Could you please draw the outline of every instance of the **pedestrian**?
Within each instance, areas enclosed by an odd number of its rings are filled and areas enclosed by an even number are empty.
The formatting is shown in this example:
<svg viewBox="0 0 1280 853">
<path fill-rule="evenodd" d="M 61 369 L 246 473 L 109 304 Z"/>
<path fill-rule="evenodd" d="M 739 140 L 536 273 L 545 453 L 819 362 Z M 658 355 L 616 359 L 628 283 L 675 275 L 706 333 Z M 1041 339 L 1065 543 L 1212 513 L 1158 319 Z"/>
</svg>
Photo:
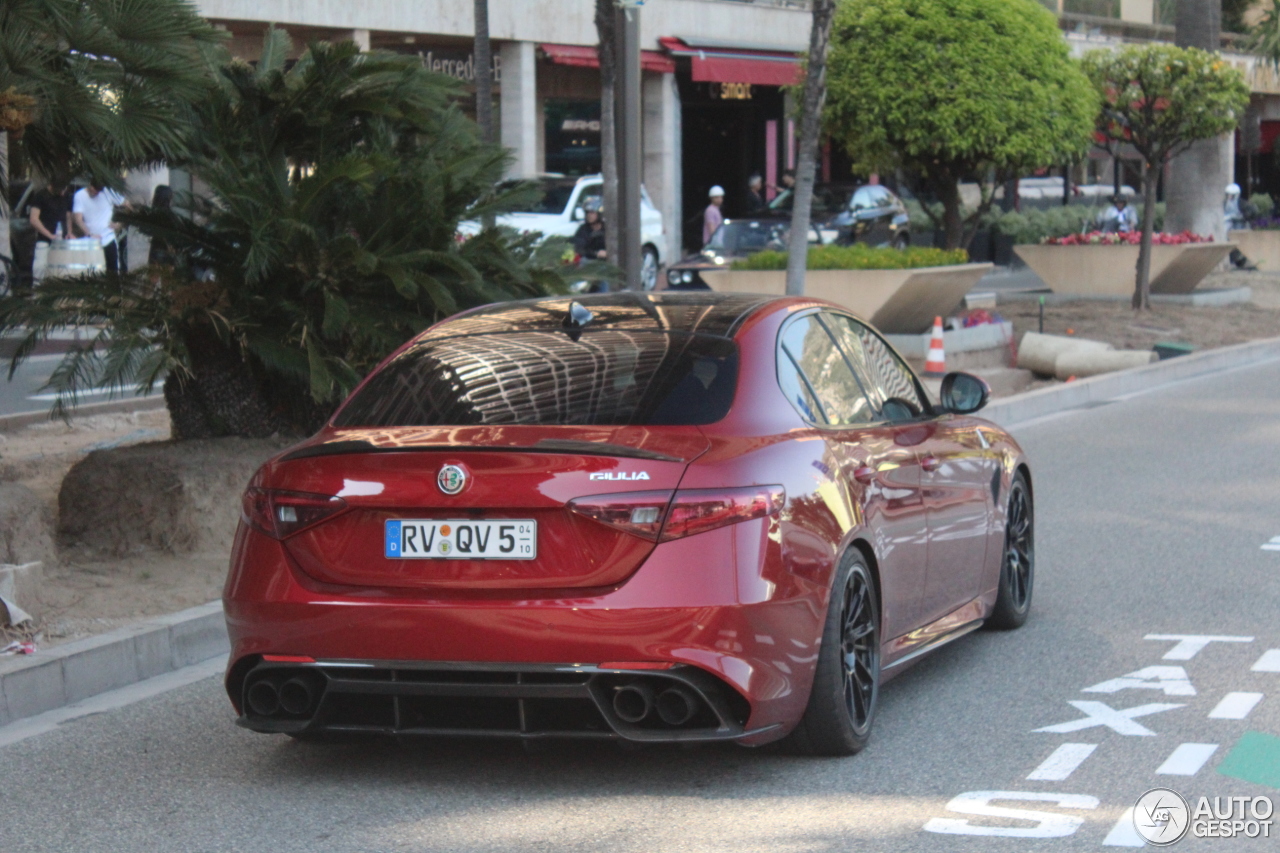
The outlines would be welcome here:
<svg viewBox="0 0 1280 853">
<path fill-rule="evenodd" d="M 758 174 L 752 174 L 748 180 L 747 205 L 747 215 L 754 216 L 760 213 L 766 209 L 767 205 L 763 195 L 764 182 L 762 177 Z"/>
<path fill-rule="evenodd" d="M 704 210 L 703 239 L 703 245 L 710 243 L 712 237 L 723 223 L 724 219 L 721 209 L 724 201 L 725 190 L 717 184 L 709 190 L 709 206 Z"/>
<path fill-rule="evenodd" d="M 52 241 L 69 237 L 71 230 L 71 197 L 66 179 L 55 176 L 34 196 L 30 206 L 29 220 L 36 233 L 36 242 L 32 268 L 32 281 L 37 282 L 42 279 L 47 269 L 49 249 Z"/>
<path fill-rule="evenodd" d="M 148 252 L 148 266 L 158 265 L 171 266 L 175 265 L 175 254 L 171 246 L 166 242 L 153 236 L 150 241 Z M 157 185 L 153 193 L 151 207 L 156 210 L 171 210 L 173 194 L 171 187 L 167 185 Z"/>
<path fill-rule="evenodd" d="M 604 260 L 608 258 L 605 227 L 601 211 L 601 201 L 597 198 L 589 198 L 583 205 L 585 221 L 575 234 L 573 242 L 577 255 L 583 260 Z"/>
<path fill-rule="evenodd" d="M 1105 210 L 1099 217 L 1099 226 L 1102 231 L 1106 232 L 1131 233 L 1137 226 L 1136 214 L 1132 208 L 1128 207 L 1127 198 L 1122 194 L 1116 194 L 1112 200 L 1112 205 Z"/>
<path fill-rule="evenodd" d="M 98 239 L 102 246 L 108 272 L 123 272 L 125 267 L 124 242 L 121 225 L 114 221 L 115 207 L 125 205 L 124 199 L 116 192 L 95 179 L 74 194 L 72 208 L 73 223 L 77 232 L 84 236 Z"/>
</svg>

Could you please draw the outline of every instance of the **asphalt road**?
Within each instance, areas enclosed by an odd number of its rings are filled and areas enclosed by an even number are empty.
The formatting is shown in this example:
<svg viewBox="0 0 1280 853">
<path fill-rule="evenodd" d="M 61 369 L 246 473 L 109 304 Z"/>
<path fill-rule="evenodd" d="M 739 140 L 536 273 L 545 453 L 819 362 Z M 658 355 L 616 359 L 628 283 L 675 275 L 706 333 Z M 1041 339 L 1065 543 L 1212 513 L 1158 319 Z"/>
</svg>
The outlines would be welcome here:
<svg viewBox="0 0 1280 853">
<path fill-rule="evenodd" d="M 639 851 L 1064 851 L 1112 849 L 1133 833 L 1112 831 L 1143 792 L 1164 784 L 1189 797 L 1280 795 L 1280 731 L 1280 671 L 1254 671 L 1259 662 L 1280 661 L 1280 587 L 1280 550 L 1262 549 L 1280 530 L 1280 363 L 1273 362 L 1030 423 L 1016 430 L 1035 467 L 1039 559 L 1034 612 L 1026 628 L 1012 633 L 980 632 L 944 649 L 885 687 L 872 745 L 855 759 L 817 760 L 733 747 L 623 751 L 611 746 L 572 746 L 528 754 L 517 745 L 466 742 L 315 746 L 239 730 L 215 677 L 0 748 L 0 848 L 14 851 Z M 1186 839 L 1176 850 L 1277 850 L 1275 825 L 1270 839 Z M 1243 720 L 1210 717 L 1228 694 L 1264 694 Z M 1143 639 L 1152 634 L 1252 638 L 1204 643 Z M 991 797 L 996 807 L 1040 812 L 981 817 Z"/>
<path fill-rule="evenodd" d="M 12 380 L 8 379 L 9 360 L 7 356 L 0 360 L 0 411 L 0 416 L 25 413 L 48 411 L 56 398 L 56 394 L 44 388 L 54 370 L 64 357 L 60 354 L 35 355 L 28 359 L 19 367 Z M 91 391 L 80 394 L 80 402 L 85 404 L 104 402 L 122 397 L 118 393 L 113 396 L 109 391 Z M 124 397 L 137 396 L 130 390 Z"/>
</svg>

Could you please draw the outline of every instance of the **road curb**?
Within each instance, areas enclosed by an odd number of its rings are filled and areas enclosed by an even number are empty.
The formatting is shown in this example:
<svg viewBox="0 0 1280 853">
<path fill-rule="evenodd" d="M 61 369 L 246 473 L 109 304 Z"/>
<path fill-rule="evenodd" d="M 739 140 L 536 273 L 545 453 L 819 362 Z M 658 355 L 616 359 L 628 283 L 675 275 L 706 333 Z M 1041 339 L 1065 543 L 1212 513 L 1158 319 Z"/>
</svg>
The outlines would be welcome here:
<svg viewBox="0 0 1280 853">
<path fill-rule="evenodd" d="M 145 398 L 134 398 L 100 403 L 79 405 L 71 413 L 71 420 L 96 415 L 129 412 L 151 411 L 164 408 L 166 403 L 162 395 Z M 54 420 L 48 410 L 31 412 L 0 416 L 0 433 Z"/>
<path fill-rule="evenodd" d="M 1049 415 L 1113 400 L 1118 397 L 1150 390 L 1175 382 L 1261 362 L 1280 357 L 1280 338 L 1270 338 L 1206 351 L 1157 362 L 1150 365 L 1101 375 L 1060 385 L 1038 389 L 990 403 L 979 416 L 1006 427 Z"/>
<path fill-rule="evenodd" d="M 229 646 L 221 602 L 216 602 L 149 619 L 131 626 L 38 652 L 35 656 L 0 660 L 0 725 L 24 719 L 228 653 Z"/>
</svg>

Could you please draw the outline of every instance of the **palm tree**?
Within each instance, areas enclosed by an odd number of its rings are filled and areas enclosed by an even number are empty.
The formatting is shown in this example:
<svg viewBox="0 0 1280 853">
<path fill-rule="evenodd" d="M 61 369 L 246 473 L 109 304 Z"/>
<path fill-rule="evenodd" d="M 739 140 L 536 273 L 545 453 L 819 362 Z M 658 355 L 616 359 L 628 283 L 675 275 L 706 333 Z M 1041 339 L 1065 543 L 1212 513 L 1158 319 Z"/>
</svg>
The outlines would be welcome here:
<svg viewBox="0 0 1280 853">
<path fill-rule="evenodd" d="M 476 126 L 454 104 L 462 95 L 453 80 L 425 71 L 413 57 L 361 52 L 353 43 L 315 43 L 289 67 L 290 42 L 282 31 L 269 30 L 257 66 L 230 59 L 210 68 L 205 91 L 191 107 L 186 167 L 208 191 L 182 201 L 190 218 L 171 210 L 147 210 L 122 217 L 164 247 L 174 263 L 138 272 L 44 283 L 31 300 L 0 300 L 0 329 L 22 326 L 29 330 L 19 359 L 55 328 L 92 321 L 103 323 L 99 338 L 70 353 L 50 380 L 64 406 L 87 388 L 151 387 L 161 379 L 177 437 L 306 433 L 315 428 L 370 369 L 411 335 L 462 307 L 561 290 L 569 271 L 562 263 L 563 244 L 490 228 L 460 242 L 458 223 L 503 212 L 522 200 L 523 188 L 495 190 L 507 161 L 501 148 L 480 142 Z"/>
<path fill-rule="evenodd" d="M 0 7 L 0 111 L 8 113 L 17 98 L 20 114 L 0 123 L 0 186 L 7 186 L 8 146 L 22 144 L 24 157 L 43 176 L 83 174 L 117 185 L 121 169 L 171 159 L 181 152 L 184 137 L 174 117 L 201 85 L 199 52 L 222 37 L 184 0 L 4 0 Z M 7 191 L 0 194 L 0 253 L 8 254 Z"/>
</svg>

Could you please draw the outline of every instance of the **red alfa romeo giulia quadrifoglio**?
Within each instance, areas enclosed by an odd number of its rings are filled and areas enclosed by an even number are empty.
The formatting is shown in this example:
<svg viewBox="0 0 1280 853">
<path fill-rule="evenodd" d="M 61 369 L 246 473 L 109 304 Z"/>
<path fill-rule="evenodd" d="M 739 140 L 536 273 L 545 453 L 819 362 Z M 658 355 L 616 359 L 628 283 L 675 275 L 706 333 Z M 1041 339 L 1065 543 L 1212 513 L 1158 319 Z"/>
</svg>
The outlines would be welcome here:
<svg viewBox="0 0 1280 853">
<path fill-rule="evenodd" d="M 319 434 L 264 464 L 247 489 L 224 600 L 233 648 L 226 686 L 245 728 L 307 737 L 342 732 L 763 743 L 789 735 L 798 750 L 848 755 L 867 742 L 881 682 L 922 654 L 982 626 L 1017 627 L 1030 608 L 1034 560 L 1031 481 L 1021 450 L 1002 429 L 970 415 L 986 403 L 987 387 L 973 376 L 951 374 L 934 405 L 907 365 L 874 330 L 836 305 L 810 300 L 707 292 L 541 299 L 479 308 L 444 321 L 412 340 L 372 373 Z"/>
</svg>

